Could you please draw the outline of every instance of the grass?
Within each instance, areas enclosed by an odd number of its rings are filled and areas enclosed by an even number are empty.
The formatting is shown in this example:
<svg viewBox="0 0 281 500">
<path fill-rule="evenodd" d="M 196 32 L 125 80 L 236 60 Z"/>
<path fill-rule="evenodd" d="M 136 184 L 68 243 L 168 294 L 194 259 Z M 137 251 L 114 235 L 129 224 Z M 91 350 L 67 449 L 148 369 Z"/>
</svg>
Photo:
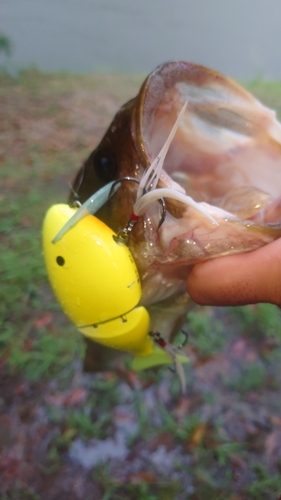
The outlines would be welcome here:
<svg viewBox="0 0 281 500">
<path fill-rule="evenodd" d="M 206 308 L 203 310 L 195 312 L 191 311 L 188 315 L 187 319 L 188 331 L 190 335 L 190 343 L 195 346 L 202 356 L 209 356 L 222 349 L 226 341 L 224 334 L 224 323 L 214 316 L 214 311 L 210 308 Z"/>
<path fill-rule="evenodd" d="M 49 463 L 57 467 L 78 435 L 88 443 L 92 438 L 105 439 L 114 434 L 113 409 L 127 405 L 135 416 L 136 430 L 128 440 L 131 457 L 140 456 L 145 447 L 153 454 L 152 443 L 168 440 L 167 449 L 180 449 L 173 471 L 175 478 L 166 477 L 146 461 L 141 474 L 121 480 L 108 465 L 100 465 L 90 473 L 102 490 L 102 500 L 190 498 L 204 500 L 247 498 L 275 500 L 281 493 L 281 486 L 276 467 L 269 471 L 264 458 L 261 470 L 254 466 L 262 453 L 253 451 L 252 441 L 259 438 L 251 435 L 251 447 L 246 433 L 238 433 L 239 424 L 250 421 L 248 411 L 252 398 L 262 395 L 267 416 L 279 417 L 281 340 L 281 311 L 274 306 L 263 304 L 256 306 L 229 308 L 199 308 L 188 315 L 185 329 L 189 335 L 187 350 L 193 365 L 185 367 L 188 383 L 188 394 L 182 398 L 178 381 L 173 374 L 163 369 L 152 375 L 144 373 L 137 379 L 136 387 L 127 394 L 122 383 L 114 376 L 99 376 L 88 381 L 88 395 L 83 405 L 73 408 L 48 406 L 46 411 L 51 426 L 57 429 L 49 445 Z M 103 75 L 78 76 L 63 74 L 46 74 L 31 70 L 22 72 L 15 78 L 0 74 L 0 98 L 3 103 L 3 119 L 0 130 L 5 136 L 0 145 L 0 333 L 1 365 L 9 375 L 41 384 L 45 381 L 55 381 L 59 390 L 66 390 L 75 376 L 75 362 L 83 359 L 83 344 L 81 336 L 61 312 L 47 281 L 41 246 L 41 229 L 44 215 L 51 204 L 66 200 L 69 182 L 86 156 L 107 126 L 112 115 L 125 100 L 136 93 L 142 77 L 117 75 L 110 78 Z M 253 82 L 248 87 L 281 113 L 281 84 Z M 1 500 L 13 498 L 40 498 L 19 482 L 13 493 L 2 494 Z M 250 466 L 238 466 L 244 481 L 238 489 L 233 475 L 238 459 Z M 189 491 L 183 498 L 181 483 L 185 477 L 190 477 Z M 147 398 L 152 383 L 155 404 L 148 409 Z M 244 344 L 241 355 L 234 357 L 234 348 L 239 342 Z M 224 367 L 222 359 L 228 362 Z"/>
<path fill-rule="evenodd" d="M 228 310 L 233 322 L 236 323 L 242 333 L 247 336 L 258 339 L 269 337 L 274 337 L 279 343 L 281 340 L 281 313 L 280 309 L 270 304 L 260 304 L 253 306 L 230 308 Z"/>
<path fill-rule="evenodd" d="M 14 200 L 10 200 L 8 193 L 2 194 L 3 202 L 1 213 L 0 232 L 1 236 L 0 255 L 1 282 L 0 289 L 0 322 L 1 326 L 0 341 L 0 347 L 8 357 L 8 363 L 12 369 L 24 370 L 28 378 L 35 380 L 39 379 L 42 375 L 54 374 L 54 370 L 58 371 L 70 361 L 75 353 L 82 353 L 80 340 L 73 328 L 64 321 L 66 328 L 62 331 L 49 324 L 46 328 L 36 327 L 36 319 L 51 310 L 59 310 L 54 298 L 49 291 L 47 303 L 44 299 L 46 292 L 46 273 L 42 254 L 40 230 L 47 204 L 51 203 L 51 199 L 42 201 L 37 184 L 34 190 L 27 184 L 26 193 L 13 193 Z M 22 186 L 22 179 L 17 178 L 16 185 Z"/>
<path fill-rule="evenodd" d="M 265 387 L 266 369 L 263 364 L 255 362 L 245 366 L 242 370 L 237 379 L 232 381 L 231 387 L 243 393 L 246 393 L 252 391 L 257 391 Z"/>
<path fill-rule="evenodd" d="M 158 500 L 158 498 L 168 499 L 173 497 L 180 489 L 178 485 L 168 484 L 163 481 L 163 485 L 152 486 L 144 482 L 140 481 L 139 484 L 123 484 L 117 481 L 112 480 L 110 473 L 104 465 L 95 473 L 94 477 L 101 485 L 103 489 L 103 493 L 102 500 L 120 500 L 121 498 L 125 500 L 130 500 L 131 498 L 135 498 L 139 500 Z"/>
<path fill-rule="evenodd" d="M 260 464 L 253 464 L 253 469 L 257 477 L 255 482 L 250 486 L 249 485 L 248 491 L 253 499 L 258 500 L 262 500 L 272 494 L 276 496 L 276 497 L 280 496 L 281 486 L 281 479 L 280 474 L 276 475 L 270 477 L 267 470 Z"/>
</svg>

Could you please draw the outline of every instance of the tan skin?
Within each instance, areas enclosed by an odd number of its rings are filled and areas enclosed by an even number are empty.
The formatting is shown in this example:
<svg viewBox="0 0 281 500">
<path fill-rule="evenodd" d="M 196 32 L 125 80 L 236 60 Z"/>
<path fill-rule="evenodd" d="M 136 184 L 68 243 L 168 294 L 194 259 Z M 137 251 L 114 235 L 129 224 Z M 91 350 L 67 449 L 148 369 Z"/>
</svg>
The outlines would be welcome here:
<svg viewBox="0 0 281 500">
<path fill-rule="evenodd" d="M 194 266 L 187 280 L 187 289 L 190 295 L 195 302 L 202 305 L 214 305 L 219 306 L 252 304 L 262 302 L 271 303 L 281 307 L 281 238 L 257 250 L 248 253 L 218 258 Z"/>
</svg>

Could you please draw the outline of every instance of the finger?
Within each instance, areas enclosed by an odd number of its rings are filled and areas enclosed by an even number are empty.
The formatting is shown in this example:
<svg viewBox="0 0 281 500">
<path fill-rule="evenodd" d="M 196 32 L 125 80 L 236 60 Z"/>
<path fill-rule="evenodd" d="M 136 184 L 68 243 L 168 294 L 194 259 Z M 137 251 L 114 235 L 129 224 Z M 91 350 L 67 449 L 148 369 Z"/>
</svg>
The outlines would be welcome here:
<svg viewBox="0 0 281 500">
<path fill-rule="evenodd" d="M 204 305 L 238 305 L 262 302 L 270 302 L 281 306 L 281 238 L 272 243 L 252 252 L 215 259 L 198 265 L 194 266 L 187 280 L 187 289 L 193 300 L 198 303 Z"/>
</svg>

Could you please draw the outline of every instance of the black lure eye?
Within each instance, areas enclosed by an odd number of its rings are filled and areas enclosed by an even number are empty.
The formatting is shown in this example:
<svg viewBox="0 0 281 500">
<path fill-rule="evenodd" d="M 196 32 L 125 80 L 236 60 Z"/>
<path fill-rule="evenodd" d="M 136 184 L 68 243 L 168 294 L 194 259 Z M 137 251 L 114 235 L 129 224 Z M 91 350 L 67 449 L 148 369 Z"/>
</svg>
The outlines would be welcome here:
<svg viewBox="0 0 281 500">
<path fill-rule="evenodd" d="M 97 175 L 102 181 L 108 182 L 114 179 L 117 169 L 116 163 L 114 157 L 106 151 L 100 150 L 95 153 L 93 158 L 94 168 Z"/>
<path fill-rule="evenodd" d="M 63 266 L 65 264 L 65 260 L 62 256 L 58 256 L 56 259 L 56 261 L 59 266 Z"/>
</svg>

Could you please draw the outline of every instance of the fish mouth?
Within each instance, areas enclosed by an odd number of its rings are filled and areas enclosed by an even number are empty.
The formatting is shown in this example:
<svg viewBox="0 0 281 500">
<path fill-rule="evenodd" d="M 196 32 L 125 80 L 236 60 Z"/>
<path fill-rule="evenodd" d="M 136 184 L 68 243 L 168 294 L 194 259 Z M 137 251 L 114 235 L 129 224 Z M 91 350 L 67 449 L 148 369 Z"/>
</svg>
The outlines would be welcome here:
<svg viewBox="0 0 281 500">
<path fill-rule="evenodd" d="M 203 67 L 181 61 L 168 63 L 158 68 L 149 76 L 144 84 L 138 99 L 142 112 L 136 123 L 136 131 L 150 162 L 155 158 L 166 140 L 185 101 L 188 105 L 166 157 L 163 167 L 164 172 L 159 184 L 163 187 L 169 185 L 177 189 L 181 188 L 196 201 L 209 203 L 232 213 L 239 218 L 268 223 L 281 221 L 280 199 L 281 185 L 281 125 L 277 120 L 273 111 L 265 107 L 248 92 L 232 80 L 216 72 Z M 270 206 L 270 212 L 264 209 Z"/>
<path fill-rule="evenodd" d="M 113 152 L 117 167 L 115 178 L 132 175 L 140 181 L 163 147 L 183 106 L 187 102 L 183 116 L 165 158 L 156 188 L 169 189 L 177 194 L 174 200 L 163 194 L 166 211 L 165 221 L 159 229 L 161 214 L 159 203 L 152 202 L 150 206 L 138 206 L 141 219 L 132 232 L 129 247 L 138 265 L 144 283 L 150 266 L 166 266 L 189 265 L 218 256 L 253 250 L 281 236 L 281 126 L 274 113 L 234 81 L 219 73 L 197 65 L 177 60 L 160 66 L 146 79 L 137 97 L 121 109 L 114 119 L 97 149 L 107 147 Z M 125 226 L 138 195 L 135 188 L 123 185 L 107 204 L 96 215 L 117 233 Z M 101 186 L 102 180 L 95 175 L 91 159 L 93 152 L 78 175 L 74 187 L 83 201 Z M 181 202 L 179 193 L 189 197 L 210 215 L 209 219 L 205 216 L 200 217 L 194 208 Z"/>
</svg>

